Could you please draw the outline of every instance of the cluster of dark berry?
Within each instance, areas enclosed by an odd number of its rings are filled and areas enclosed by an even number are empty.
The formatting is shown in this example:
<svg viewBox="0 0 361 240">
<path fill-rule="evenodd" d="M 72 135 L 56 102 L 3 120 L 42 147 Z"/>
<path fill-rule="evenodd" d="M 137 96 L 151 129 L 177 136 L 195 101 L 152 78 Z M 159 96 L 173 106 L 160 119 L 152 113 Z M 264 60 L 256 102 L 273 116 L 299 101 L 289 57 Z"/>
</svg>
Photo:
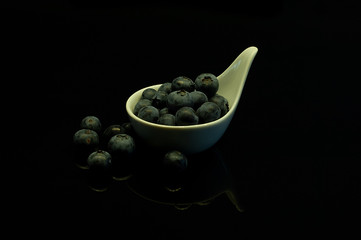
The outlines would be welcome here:
<svg viewBox="0 0 361 240">
<path fill-rule="evenodd" d="M 226 98 L 218 94 L 219 82 L 216 76 L 210 73 L 205 73 L 198 75 L 195 81 L 187 77 L 183 76 L 177 77 L 171 82 L 163 83 L 158 90 L 152 88 L 148 88 L 144 90 L 140 99 L 137 103 L 134 109 L 134 114 L 140 118 L 147 121 L 164 125 L 178 126 L 193 125 L 215 121 L 225 115 L 229 110 L 228 102 Z"/>
<path fill-rule="evenodd" d="M 133 137 L 130 135 L 131 127 L 129 123 L 125 123 L 121 125 L 112 125 L 108 127 L 102 132 L 102 126 L 99 118 L 92 116 L 88 116 L 83 118 L 80 124 L 80 129 L 73 135 L 74 155 L 74 160 L 79 167 L 85 169 L 89 169 L 90 180 L 94 180 L 91 184 L 93 188 L 101 190 L 103 186 L 106 186 L 105 182 L 110 175 L 115 179 L 128 177 L 129 173 L 124 170 L 129 170 L 128 166 L 135 151 L 135 143 Z"/>
<path fill-rule="evenodd" d="M 81 120 L 80 126 L 80 130 L 76 131 L 73 136 L 74 158 L 76 165 L 83 169 L 88 169 L 88 174 L 89 186 L 94 190 L 99 191 L 103 191 L 107 189 L 111 178 L 118 180 L 127 180 L 132 174 L 135 158 L 135 141 L 133 137 L 133 131 L 129 122 L 119 125 L 112 125 L 108 127 L 103 131 L 99 118 L 92 116 L 87 116 Z M 187 159 L 185 155 L 178 151 L 168 151 L 163 157 L 163 159 L 159 159 L 165 173 L 165 177 L 175 176 L 180 172 L 184 171 L 187 166 Z"/>
</svg>

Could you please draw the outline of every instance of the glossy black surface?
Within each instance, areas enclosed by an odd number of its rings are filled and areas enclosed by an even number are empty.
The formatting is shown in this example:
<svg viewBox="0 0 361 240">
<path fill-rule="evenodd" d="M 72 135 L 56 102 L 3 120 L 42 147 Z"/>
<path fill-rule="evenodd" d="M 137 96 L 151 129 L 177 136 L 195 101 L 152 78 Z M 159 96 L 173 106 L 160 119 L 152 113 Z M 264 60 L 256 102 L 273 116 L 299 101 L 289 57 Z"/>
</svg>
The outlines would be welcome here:
<svg viewBox="0 0 361 240">
<path fill-rule="evenodd" d="M 6 25 L 3 29 L 6 62 L 4 66 L 12 101 L 17 104 L 5 108 L 11 127 L 9 158 L 14 165 L 5 185 L 11 185 L 9 194 L 4 194 L 11 204 L 5 204 L 11 209 L 5 222 L 30 235 L 87 235 L 115 233 L 121 238 L 128 234 L 159 239 L 223 238 L 251 239 L 280 238 L 285 239 L 325 237 L 356 232 L 360 224 L 361 182 L 361 105 L 359 59 L 360 49 L 360 3 L 356 1 L 345 1 L 340 5 L 321 1 L 299 4 L 278 1 L 262 5 L 259 0 L 239 6 L 213 3 L 208 6 L 184 4 L 118 4 L 110 10 L 105 3 L 99 7 L 94 3 L 48 3 L 45 7 L 22 5 L 9 7 L 4 15 Z M 199 155 L 189 156 L 189 168 L 178 185 L 167 189 L 157 170 L 157 162 L 162 155 L 152 149 L 142 149 L 131 171 L 131 176 L 109 181 L 106 191 L 98 192 L 90 188 L 86 170 L 80 169 L 74 164 L 71 149 L 72 138 L 83 117 L 90 115 L 98 116 L 103 127 L 128 122 L 124 103 L 134 91 L 147 86 L 166 82 L 182 75 L 194 78 L 202 72 L 221 73 L 248 46 L 260 48 L 251 68 L 236 114 L 225 134 L 215 147 Z"/>
</svg>

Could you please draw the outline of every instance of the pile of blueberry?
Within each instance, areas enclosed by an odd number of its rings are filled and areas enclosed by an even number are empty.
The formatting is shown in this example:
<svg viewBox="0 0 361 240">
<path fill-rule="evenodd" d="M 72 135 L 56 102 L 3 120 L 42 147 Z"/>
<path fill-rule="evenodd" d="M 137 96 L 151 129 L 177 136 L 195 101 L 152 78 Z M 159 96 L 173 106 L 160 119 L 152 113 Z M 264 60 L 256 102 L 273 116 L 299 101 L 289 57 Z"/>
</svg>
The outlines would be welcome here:
<svg viewBox="0 0 361 240">
<path fill-rule="evenodd" d="M 102 126 L 99 118 L 92 116 L 88 116 L 83 118 L 80 124 L 80 130 L 76 131 L 73 136 L 74 158 L 76 165 L 83 169 L 88 169 L 90 184 L 93 189 L 101 190 L 107 186 L 110 178 L 119 179 L 124 178 L 129 176 L 128 167 L 135 150 L 135 142 L 131 134 L 131 127 L 129 123 L 125 123 L 121 125 L 112 125 L 108 127 L 102 132 Z"/>
<path fill-rule="evenodd" d="M 103 191 L 107 189 L 110 179 L 121 180 L 125 180 L 132 176 L 132 168 L 135 161 L 136 150 L 135 143 L 135 139 L 132 137 L 133 131 L 129 121 L 120 125 L 111 125 L 102 132 L 102 125 L 98 117 L 92 116 L 87 116 L 81 120 L 80 126 L 80 130 L 76 131 L 73 137 L 73 150 L 75 164 L 82 169 L 88 169 L 88 174 L 89 186 L 94 190 L 99 191 Z M 165 177 L 176 176 L 183 172 L 187 166 L 187 157 L 182 153 L 178 151 L 168 151 L 159 160 L 165 174 Z"/>
<path fill-rule="evenodd" d="M 201 73 L 194 81 L 188 77 L 182 76 L 176 78 L 171 82 L 163 83 L 158 90 L 152 88 L 148 88 L 144 90 L 140 99 L 137 103 L 134 109 L 134 114 L 140 118 L 149 122 L 173 126 L 182 126 L 200 124 L 214 121 L 222 117 L 229 111 L 229 107 L 227 99 L 217 93 L 219 86 L 219 82 L 216 76 L 210 73 Z"/>
</svg>

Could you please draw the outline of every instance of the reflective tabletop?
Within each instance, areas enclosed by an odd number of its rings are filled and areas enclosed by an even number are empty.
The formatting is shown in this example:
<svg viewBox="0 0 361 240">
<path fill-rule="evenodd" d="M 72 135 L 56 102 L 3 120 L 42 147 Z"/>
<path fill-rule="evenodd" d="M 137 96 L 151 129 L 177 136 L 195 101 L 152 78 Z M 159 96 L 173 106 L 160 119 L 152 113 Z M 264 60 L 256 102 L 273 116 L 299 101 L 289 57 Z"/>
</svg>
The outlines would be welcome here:
<svg viewBox="0 0 361 240">
<path fill-rule="evenodd" d="M 12 126 L 10 159 L 15 166 L 5 185 L 11 185 L 9 195 L 11 210 L 8 223 L 29 234 L 46 235 L 76 234 L 80 236 L 113 233 L 118 236 L 151 237 L 158 239 L 203 239 L 213 237 L 225 239 L 262 239 L 269 237 L 288 239 L 330 236 L 352 232 L 359 228 L 361 191 L 360 186 L 361 124 L 359 88 L 355 80 L 360 78 L 358 62 L 350 60 L 360 52 L 360 29 L 353 27 L 359 19 L 359 3 L 339 6 L 318 2 L 311 6 L 292 4 L 277 1 L 263 6 L 256 1 L 243 6 L 243 10 L 224 5 L 194 6 L 183 4 L 132 4 L 118 5 L 114 8 L 66 4 L 27 8 L 11 7 L 5 16 L 9 23 L 4 31 L 8 37 L 5 68 L 11 72 L 8 78 L 13 99 L 22 99 L 12 107 L 6 107 Z M 200 153 L 187 155 L 188 166 L 179 179 L 169 182 L 159 170 L 165 152 L 145 146 L 135 135 L 136 153 L 131 164 L 119 175 L 96 176 L 89 174 L 89 169 L 79 167 L 73 153 L 73 136 L 85 116 L 98 116 L 104 129 L 109 125 L 129 122 L 124 105 L 131 94 L 144 87 L 170 81 L 179 75 L 194 78 L 200 73 L 209 72 L 218 75 L 248 46 L 256 46 L 259 50 L 250 70 L 237 110 L 225 134 L 212 148 Z M 343 12 L 345 17 L 336 19 L 336 13 Z"/>
</svg>

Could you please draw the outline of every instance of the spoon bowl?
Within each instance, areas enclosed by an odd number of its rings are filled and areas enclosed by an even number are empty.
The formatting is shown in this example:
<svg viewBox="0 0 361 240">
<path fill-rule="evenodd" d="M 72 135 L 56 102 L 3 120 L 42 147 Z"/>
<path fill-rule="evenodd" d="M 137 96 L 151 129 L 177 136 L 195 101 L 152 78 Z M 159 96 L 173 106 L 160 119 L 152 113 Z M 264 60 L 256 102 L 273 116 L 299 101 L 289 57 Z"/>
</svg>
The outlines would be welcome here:
<svg viewBox="0 0 361 240">
<path fill-rule="evenodd" d="M 143 91 L 148 88 L 155 88 L 157 91 L 161 84 L 150 86 L 139 90 L 130 96 L 126 103 L 126 109 L 132 126 L 137 135 L 148 144 L 156 148 L 169 149 L 177 150 L 189 154 L 201 152 L 213 146 L 223 135 L 232 119 L 237 107 L 250 68 L 254 58 L 258 50 L 256 47 L 249 47 L 242 52 L 224 72 L 217 77 L 219 81 L 219 88 L 217 93 L 225 97 L 228 101 L 229 107 L 229 111 L 221 118 L 211 122 L 201 124 L 186 126 L 169 126 L 148 122 L 136 116 L 133 111 L 136 104 L 141 97 Z"/>
</svg>

